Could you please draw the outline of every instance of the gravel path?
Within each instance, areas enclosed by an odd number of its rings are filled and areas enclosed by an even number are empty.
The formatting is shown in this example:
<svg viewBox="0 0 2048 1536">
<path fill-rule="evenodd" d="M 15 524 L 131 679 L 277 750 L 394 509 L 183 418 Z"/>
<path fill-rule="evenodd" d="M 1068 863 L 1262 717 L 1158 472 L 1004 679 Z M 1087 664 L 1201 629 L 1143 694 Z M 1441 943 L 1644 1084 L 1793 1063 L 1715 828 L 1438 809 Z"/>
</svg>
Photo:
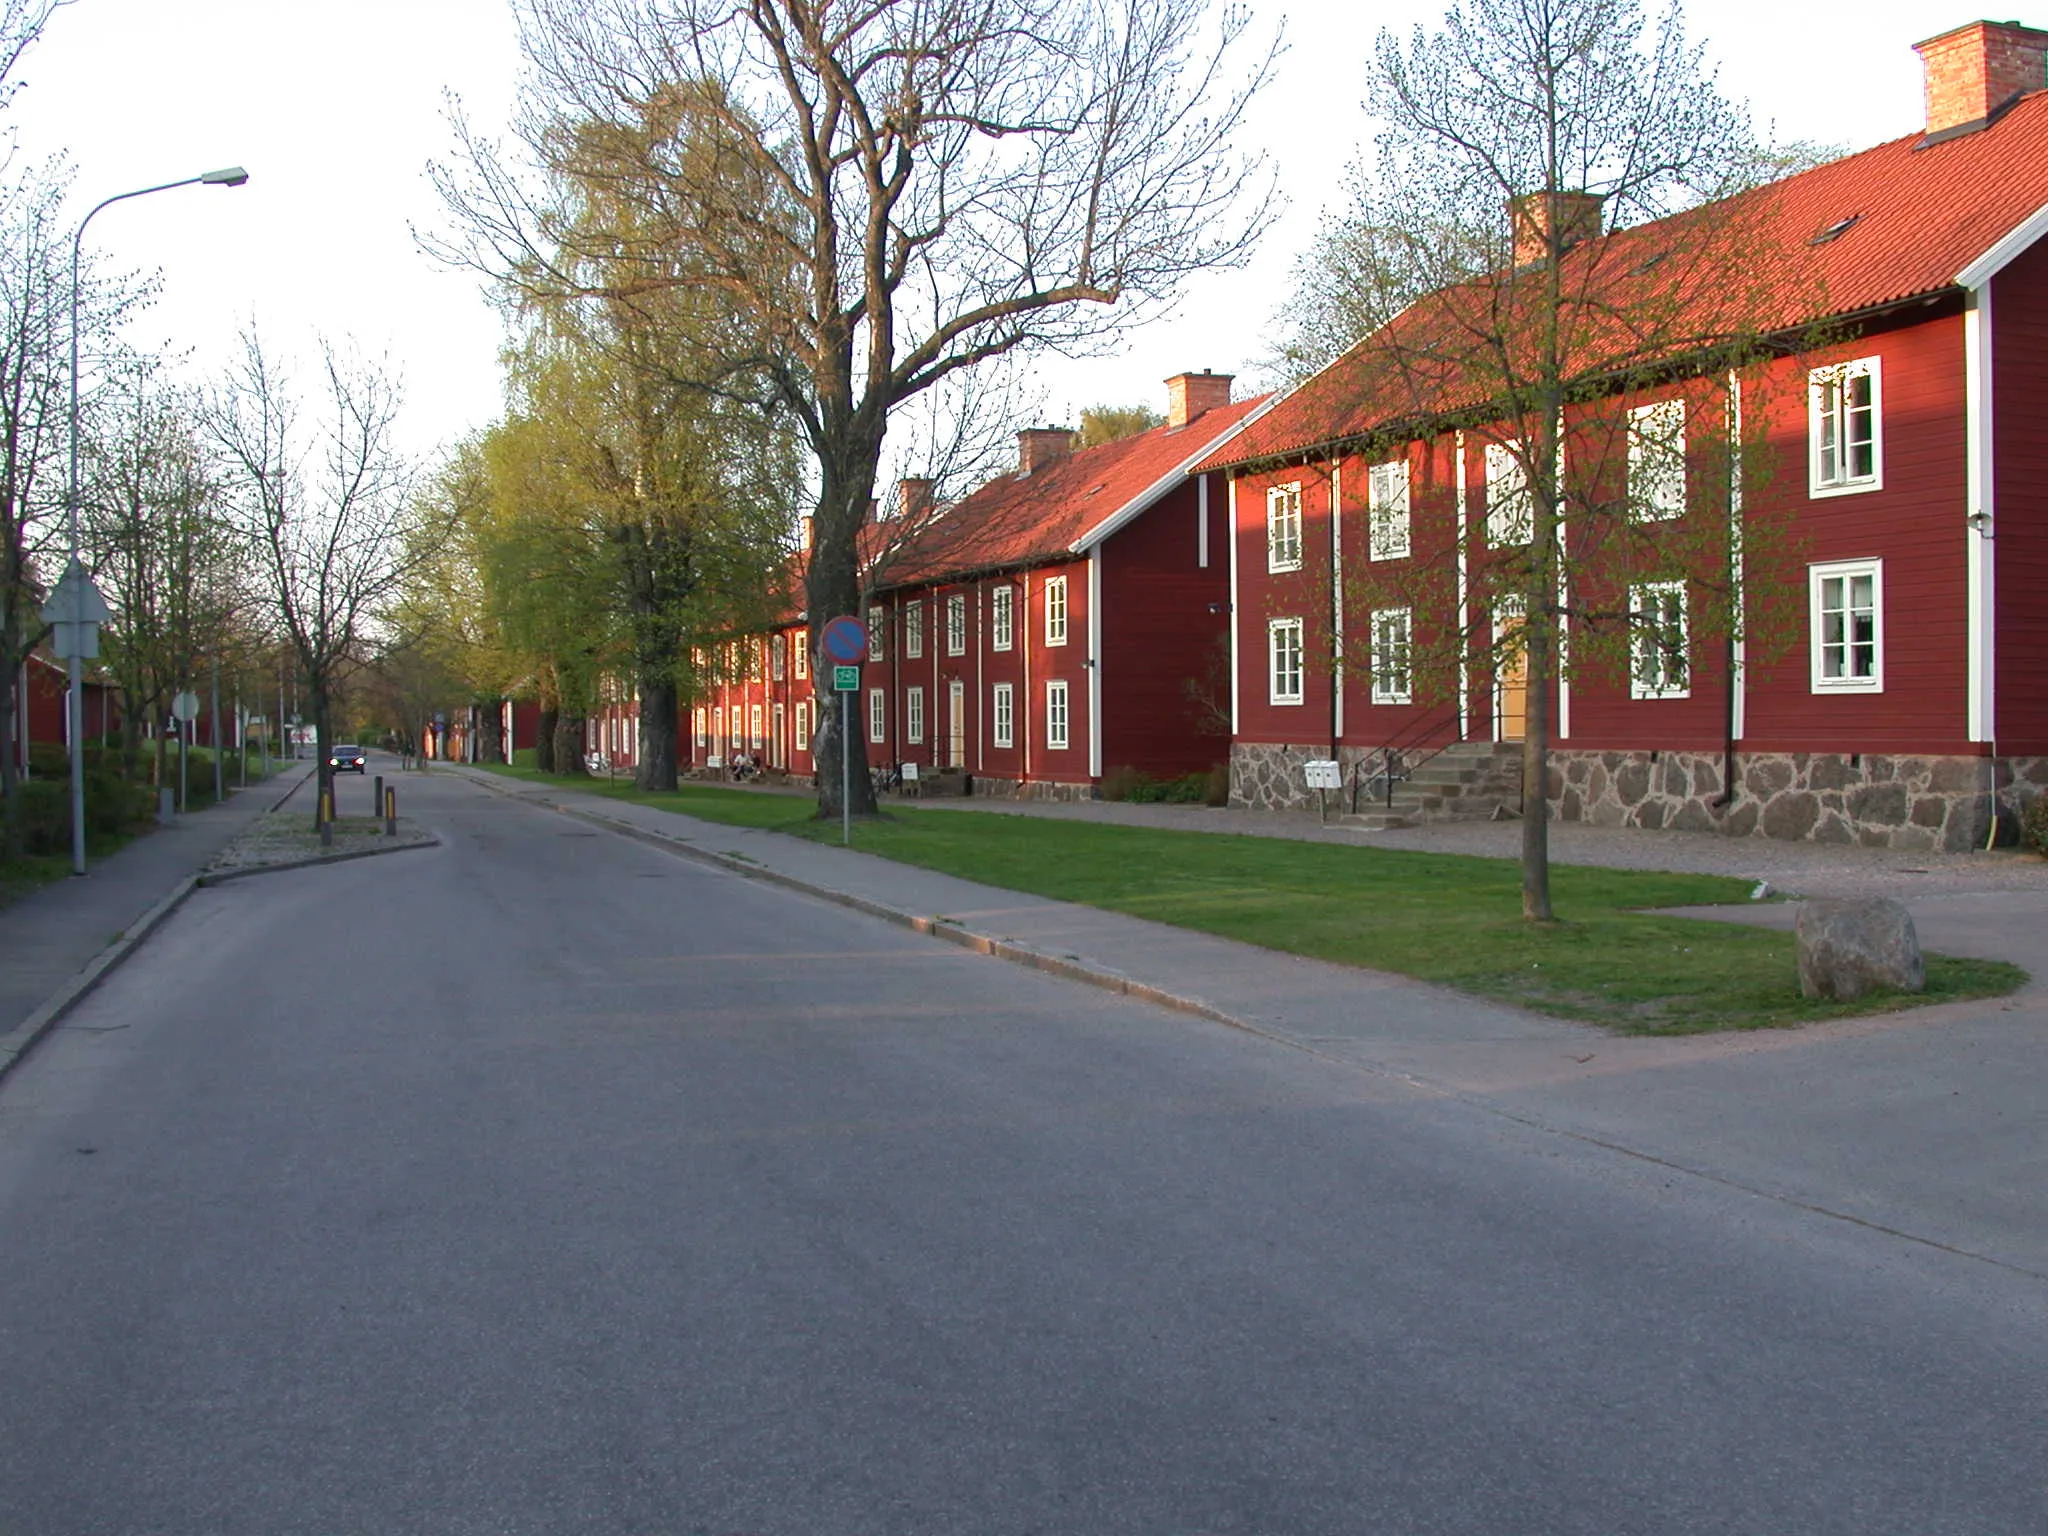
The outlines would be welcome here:
<svg viewBox="0 0 2048 1536">
<path fill-rule="evenodd" d="M 332 846 L 324 846 L 318 834 L 299 815 L 289 813 L 266 816 L 235 838 L 206 868 L 209 874 L 349 857 L 428 844 L 437 839 L 421 824 L 400 818 L 395 836 L 385 836 L 381 819 L 366 817 L 339 817 L 334 824 Z"/>
</svg>

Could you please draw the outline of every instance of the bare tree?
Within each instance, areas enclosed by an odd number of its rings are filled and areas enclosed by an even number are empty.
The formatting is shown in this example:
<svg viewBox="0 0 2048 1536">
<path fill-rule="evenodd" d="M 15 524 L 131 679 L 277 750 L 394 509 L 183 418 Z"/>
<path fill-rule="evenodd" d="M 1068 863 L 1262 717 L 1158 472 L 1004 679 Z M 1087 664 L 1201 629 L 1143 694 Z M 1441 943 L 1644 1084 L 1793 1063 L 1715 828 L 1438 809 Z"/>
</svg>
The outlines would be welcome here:
<svg viewBox="0 0 2048 1536">
<path fill-rule="evenodd" d="M 269 603 L 309 694 L 316 730 L 320 790 L 329 791 L 334 709 L 343 685 L 360 664 L 379 610 L 398 593 L 410 569 L 434 548 L 417 526 L 430 513 L 415 496 L 415 473 L 393 441 L 402 392 L 397 382 L 379 368 L 323 347 L 318 385 L 310 403 L 301 401 L 289 372 L 270 359 L 253 332 L 244 335 L 242 354 L 211 402 L 206 425 L 223 459 L 225 480 L 243 528 L 255 548 Z"/>
<path fill-rule="evenodd" d="M 1261 166 L 1233 148 L 1247 98 L 1266 77 L 1269 52 L 1230 83 L 1226 71 L 1247 24 L 1238 13 L 1124 0 L 751 0 L 517 0 L 531 79 L 524 145 L 544 165 L 548 124 L 564 119 L 605 121 L 667 101 L 692 117 L 695 155 L 675 152 L 680 139 L 651 139 L 637 185 L 661 188 L 659 211 L 701 256 L 691 277 L 725 295 L 734 321 L 718 365 L 693 383 L 794 416 L 813 462 L 814 515 L 806 597 L 813 630 L 862 607 L 863 543 L 892 414 L 919 395 L 996 359 L 1044 350 L 1085 351 L 1158 312 L 1191 273 L 1239 261 L 1262 224 Z M 442 252 L 496 274 L 573 275 L 549 266 L 543 214 L 501 154 L 459 126 L 461 155 L 438 179 L 463 234 Z M 823 809 L 835 811 L 842 744 L 825 709 L 816 746 Z M 854 776 L 858 809 L 873 808 L 866 775 Z"/>
</svg>

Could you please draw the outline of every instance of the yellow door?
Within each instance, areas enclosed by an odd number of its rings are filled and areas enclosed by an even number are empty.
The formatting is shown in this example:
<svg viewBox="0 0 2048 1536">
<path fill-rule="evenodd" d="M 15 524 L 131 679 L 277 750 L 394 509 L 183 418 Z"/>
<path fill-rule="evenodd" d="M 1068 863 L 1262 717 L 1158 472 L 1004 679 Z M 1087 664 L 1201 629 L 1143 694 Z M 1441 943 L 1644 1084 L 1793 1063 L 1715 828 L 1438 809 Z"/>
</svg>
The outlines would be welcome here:
<svg viewBox="0 0 2048 1536">
<path fill-rule="evenodd" d="M 1496 686 L 1498 705 L 1496 740 L 1521 741 L 1526 735 L 1528 698 L 1526 653 L 1519 644 L 1522 622 L 1519 615 L 1503 615 L 1496 618 Z"/>
</svg>

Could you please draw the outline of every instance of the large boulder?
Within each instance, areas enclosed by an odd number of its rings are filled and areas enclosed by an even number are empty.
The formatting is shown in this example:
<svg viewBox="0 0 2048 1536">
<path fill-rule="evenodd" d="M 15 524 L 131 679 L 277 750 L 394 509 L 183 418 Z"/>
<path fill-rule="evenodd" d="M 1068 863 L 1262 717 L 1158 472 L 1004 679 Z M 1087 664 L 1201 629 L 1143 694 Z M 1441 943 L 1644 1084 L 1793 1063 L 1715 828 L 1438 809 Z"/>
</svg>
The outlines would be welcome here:
<svg viewBox="0 0 2048 1536">
<path fill-rule="evenodd" d="M 1849 900 L 1811 900 L 1803 903 L 1796 925 L 1799 979 L 1804 996 L 1852 1001 L 1879 990 L 1918 992 L 1925 989 L 1925 970 L 1914 924 L 1904 907 L 1895 900 L 1876 898 Z"/>
</svg>

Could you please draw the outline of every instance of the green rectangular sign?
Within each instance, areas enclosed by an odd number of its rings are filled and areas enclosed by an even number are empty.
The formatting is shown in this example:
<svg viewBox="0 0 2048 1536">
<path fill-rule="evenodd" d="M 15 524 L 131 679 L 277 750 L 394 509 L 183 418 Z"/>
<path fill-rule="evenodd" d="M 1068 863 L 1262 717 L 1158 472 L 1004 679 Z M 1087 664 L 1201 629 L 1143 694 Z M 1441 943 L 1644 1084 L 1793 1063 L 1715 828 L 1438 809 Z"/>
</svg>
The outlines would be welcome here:
<svg viewBox="0 0 2048 1536">
<path fill-rule="evenodd" d="M 839 665 L 834 667 L 834 690 L 840 692 L 857 692 L 860 685 L 860 670 L 859 666 Z"/>
</svg>

